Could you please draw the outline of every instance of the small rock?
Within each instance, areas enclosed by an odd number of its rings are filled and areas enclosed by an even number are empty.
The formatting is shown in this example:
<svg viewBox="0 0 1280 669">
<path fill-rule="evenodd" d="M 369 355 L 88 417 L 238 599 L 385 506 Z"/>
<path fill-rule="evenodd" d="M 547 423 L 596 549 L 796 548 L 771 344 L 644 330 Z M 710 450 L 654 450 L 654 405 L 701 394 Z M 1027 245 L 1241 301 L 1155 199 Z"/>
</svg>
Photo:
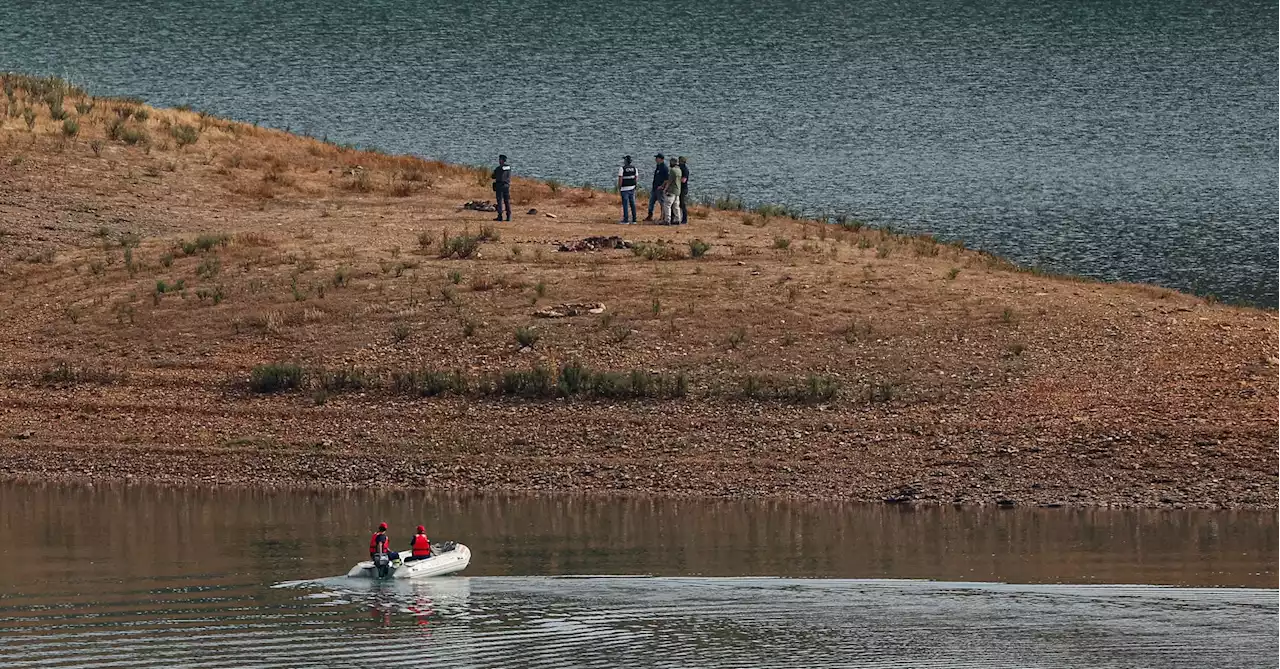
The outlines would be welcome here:
<svg viewBox="0 0 1280 669">
<path fill-rule="evenodd" d="M 33 430 L 26 430 L 16 435 L 18 439 L 24 440 L 32 438 L 35 434 Z"/>
<path fill-rule="evenodd" d="M 553 219 L 558 218 L 556 215 L 549 213 L 545 213 L 547 214 L 543 214 L 548 218 L 552 218 Z"/>
<path fill-rule="evenodd" d="M 539 211 L 535 208 L 531 208 L 525 213 L 528 215 L 536 215 Z"/>
</svg>

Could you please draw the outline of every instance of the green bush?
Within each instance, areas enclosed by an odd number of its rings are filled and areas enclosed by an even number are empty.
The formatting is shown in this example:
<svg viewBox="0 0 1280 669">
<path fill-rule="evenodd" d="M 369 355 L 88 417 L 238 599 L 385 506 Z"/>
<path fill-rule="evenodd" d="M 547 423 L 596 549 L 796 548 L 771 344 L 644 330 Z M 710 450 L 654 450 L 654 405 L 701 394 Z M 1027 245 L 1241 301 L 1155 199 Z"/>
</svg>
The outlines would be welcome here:
<svg viewBox="0 0 1280 669">
<path fill-rule="evenodd" d="M 642 257 L 648 260 L 680 260 L 684 257 L 678 250 L 661 241 L 654 242 L 637 242 L 632 245 L 631 250 L 635 256 Z"/>
<path fill-rule="evenodd" d="M 272 393 L 298 389 L 302 387 L 304 379 L 304 372 L 300 366 L 290 363 L 273 363 L 255 366 L 250 373 L 249 387 L 253 392 L 262 393 Z"/>
<path fill-rule="evenodd" d="M 557 381 L 557 388 L 560 395 L 568 397 L 577 395 L 585 392 L 589 389 L 592 376 L 588 369 L 577 363 L 569 363 L 561 367 Z"/>
<path fill-rule="evenodd" d="M 215 256 L 209 256 L 202 260 L 198 266 L 196 272 L 198 278 L 207 280 L 212 278 L 218 274 L 221 268 L 219 259 Z"/>
<path fill-rule="evenodd" d="M 80 132 L 80 124 L 76 119 L 68 118 L 63 121 L 62 128 L 63 135 L 69 138 L 75 137 Z"/>
<path fill-rule="evenodd" d="M 720 210 L 737 211 L 742 211 L 745 207 L 741 198 L 735 196 L 731 193 L 726 193 L 715 199 L 712 206 L 716 209 Z"/>
<path fill-rule="evenodd" d="M 835 216 L 835 223 L 845 230 L 851 232 L 856 232 L 863 228 L 866 225 L 863 221 L 849 217 L 847 214 L 842 213 Z"/>
<path fill-rule="evenodd" d="M 357 391 L 373 389 L 378 386 L 378 375 L 355 368 L 340 369 L 324 371 L 320 376 L 320 387 L 329 392 Z"/>
<path fill-rule="evenodd" d="M 199 138 L 199 131 L 191 125 L 184 124 L 180 124 L 170 128 L 170 133 L 179 148 L 196 143 Z"/>
<path fill-rule="evenodd" d="M 106 384 L 112 384 L 122 377 L 106 368 L 77 367 L 62 359 L 40 373 L 40 382 L 49 385 L 63 385 L 81 383 Z"/>
<path fill-rule="evenodd" d="M 417 370 L 392 373 L 392 386 L 395 391 L 400 393 L 428 397 L 449 393 L 464 394 L 468 389 L 468 384 L 464 375 L 457 370 L 451 373 L 429 370 Z"/>
<path fill-rule="evenodd" d="M 551 371 L 540 365 L 526 371 L 508 371 L 502 374 L 499 388 L 502 394 L 524 397 L 544 397 L 550 395 L 554 386 Z"/>
<path fill-rule="evenodd" d="M 530 326 L 520 326 L 515 331 L 514 335 L 515 339 L 521 348 L 531 348 L 539 341 L 540 336 L 536 329 Z"/>
<path fill-rule="evenodd" d="M 443 242 L 440 253 L 440 258 L 446 259 L 450 258 L 465 259 L 470 258 L 478 251 L 481 239 L 477 236 L 464 233 L 464 234 L 448 238 Z"/>
<path fill-rule="evenodd" d="M 710 250 L 711 246 L 710 244 L 700 239 L 695 238 L 689 242 L 690 252 L 691 256 L 695 258 L 701 258 Z"/>
<path fill-rule="evenodd" d="M 809 402 L 828 402 L 834 400 L 838 395 L 840 386 L 838 381 L 829 377 L 810 374 L 797 394 L 796 399 Z"/>
<path fill-rule="evenodd" d="M 182 249 L 185 255 L 191 255 L 199 251 L 207 252 L 218 246 L 224 247 L 228 245 L 230 241 L 230 236 L 226 233 L 206 233 L 198 236 L 195 240 L 182 243 Z"/>
<path fill-rule="evenodd" d="M 121 131 L 119 136 L 120 140 L 129 145 L 145 144 L 149 143 L 149 135 L 144 129 L 132 127 L 124 127 Z"/>
</svg>

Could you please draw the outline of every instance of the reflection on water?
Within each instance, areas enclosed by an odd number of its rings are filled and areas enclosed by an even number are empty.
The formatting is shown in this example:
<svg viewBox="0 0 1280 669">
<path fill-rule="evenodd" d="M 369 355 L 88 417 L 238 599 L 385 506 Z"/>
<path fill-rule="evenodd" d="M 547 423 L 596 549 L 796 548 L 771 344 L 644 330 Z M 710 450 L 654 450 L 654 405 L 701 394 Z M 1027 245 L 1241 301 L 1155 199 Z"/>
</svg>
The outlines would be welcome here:
<svg viewBox="0 0 1280 669">
<path fill-rule="evenodd" d="M 765 660 L 773 666 L 1276 667 L 1275 515 L 1260 513 L 896 510 L 877 506 L 523 496 L 382 495 L 0 484 L 0 666 L 191 667 L 407 666 L 446 661 L 459 666 L 754 666 Z M 394 542 L 407 540 L 406 528 L 423 521 L 437 538 L 462 539 L 476 552 L 468 575 L 407 583 L 333 577 L 364 556 L 369 525 L 384 518 L 392 524 Z M 1251 585 L 1256 588 L 1170 588 L 1124 585 L 1082 585 L 1089 582 Z M 664 574 L 659 577 L 557 577 L 553 574 Z M 976 583 L 988 580 L 1047 583 L 1042 585 Z M 744 573 L 792 578 L 743 578 Z"/>
</svg>

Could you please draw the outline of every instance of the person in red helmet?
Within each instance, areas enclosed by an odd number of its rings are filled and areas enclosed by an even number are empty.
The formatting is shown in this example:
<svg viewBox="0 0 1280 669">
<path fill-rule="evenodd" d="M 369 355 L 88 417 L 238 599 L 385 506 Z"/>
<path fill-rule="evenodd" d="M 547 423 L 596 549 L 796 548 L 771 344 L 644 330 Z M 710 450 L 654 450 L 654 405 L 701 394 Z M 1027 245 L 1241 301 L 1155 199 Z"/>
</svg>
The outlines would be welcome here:
<svg viewBox="0 0 1280 669">
<path fill-rule="evenodd" d="M 428 538 L 425 532 L 424 526 L 420 525 L 416 527 L 416 534 L 412 537 L 410 546 L 412 553 L 411 557 L 406 558 L 405 562 L 425 559 L 431 557 L 431 546 Z"/>
<path fill-rule="evenodd" d="M 382 522 L 372 536 L 370 542 L 370 558 L 379 553 L 384 553 L 388 555 L 389 559 L 393 561 L 399 558 L 398 554 L 390 550 L 390 545 L 389 538 L 387 534 L 388 527 L 387 523 Z"/>
</svg>

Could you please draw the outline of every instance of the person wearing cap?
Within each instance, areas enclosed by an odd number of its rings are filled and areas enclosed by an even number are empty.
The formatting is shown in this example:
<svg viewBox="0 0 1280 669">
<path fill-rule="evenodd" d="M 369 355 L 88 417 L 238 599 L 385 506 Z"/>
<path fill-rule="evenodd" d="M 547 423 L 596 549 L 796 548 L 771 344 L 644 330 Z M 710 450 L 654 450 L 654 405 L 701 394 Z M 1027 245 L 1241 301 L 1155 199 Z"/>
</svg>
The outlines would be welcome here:
<svg viewBox="0 0 1280 669">
<path fill-rule="evenodd" d="M 662 225 L 678 225 L 680 220 L 681 173 L 676 157 L 671 157 L 668 173 L 668 178 L 664 187 L 664 204 L 662 214 Z"/>
<path fill-rule="evenodd" d="M 653 211 L 655 204 L 664 200 L 664 189 L 669 177 L 669 171 L 662 153 L 654 155 L 655 161 L 655 168 L 648 206 L 648 214 L 644 222 L 651 222 L 653 219 Z"/>
<path fill-rule="evenodd" d="M 507 164 L 507 159 L 506 155 L 499 155 L 498 160 L 498 165 L 493 171 L 492 175 L 495 198 L 495 207 L 497 215 L 494 221 L 503 221 L 504 203 L 507 222 L 511 220 L 510 186 L 511 180 L 511 166 Z"/>
<path fill-rule="evenodd" d="M 398 553 L 391 551 L 390 548 L 389 538 L 387 534 L 388 527 L 387 523 L 381 522 L 372 536 L 370 543 L 370 558 L 372 559 L 377 554 L 385 552 L 392 561 L 398 559 Z"/>
<path fill-rule="evenodd" d="M 416 529 L 416 533 L 411 540 L 410 547 L 412 555 L 404 560 L 406 562 L 421 560 L 431 557 L 431 546 L 428 538 L 425 532 L 424 526 L 420 525 Z"/>
<path fill-rule="evenodd" d="M 688 191 L 689 171 L 685 156 L 680 156 L 677 161 L 680 171 L 680 187 L 679 200 L 681 212 L 681 217 L 680 224 L 685 226 L 688 222 L 688 214 L 687 203 Z"/>
<path fill-rule="evenodd" d="M 621 224 L 632 224 L 637 223 L 635 192 L 637 186 L 638 176 L 637 168 L 633 165 L 631 155 L 623 156 L 623 163 L 618 172 L 617 179 L 617 184 L 622 203 L 622 217 Z"/>
</svg>

